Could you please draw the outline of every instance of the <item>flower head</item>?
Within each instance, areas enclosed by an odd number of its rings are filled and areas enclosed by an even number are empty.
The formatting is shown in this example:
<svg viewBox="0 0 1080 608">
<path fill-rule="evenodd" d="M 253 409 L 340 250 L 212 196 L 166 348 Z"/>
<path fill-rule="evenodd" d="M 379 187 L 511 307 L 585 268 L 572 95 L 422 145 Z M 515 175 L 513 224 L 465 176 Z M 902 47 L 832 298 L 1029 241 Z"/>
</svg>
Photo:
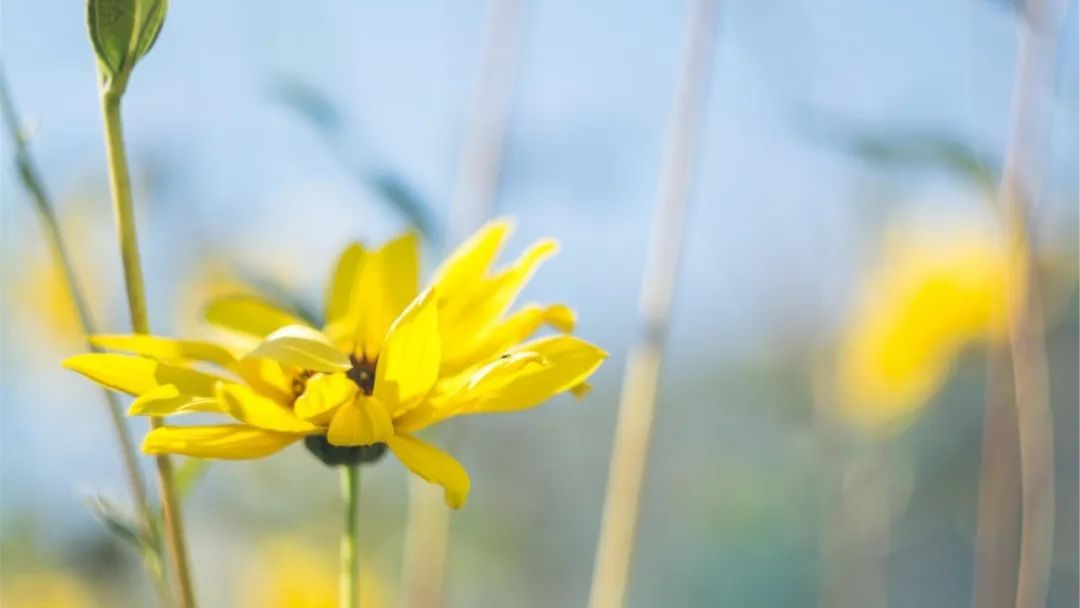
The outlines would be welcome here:
<svg viewBox="0 0 1080 608">
<path fill-rule="evenodd" d="M 414 434 L 452 416 L 515 411 L 532 407 L 561 392 L 579 392 L 607 355 L 600 348 L 570 335 L 575 317 L 568 307 L 527 305 L 510 314 L 510 307 L 539 264 L 557 249 L 553 241 L 540 241 L 503 270 L 489 271 L 509 229 L 507 222 L 493 222 L 456 250 L 437 272 L 430 286 L 418 294 L 418 242 L 410 233 L 371 251 L 355 243 L 343 252 L 334 268 L 325 300 L 325 321 L 319 330 L 300 317 L 256 296 L 214 299 L 207 308 L 206 320 L 243 338 L 242 349 L 214 343 L 135 335 L 95 337 L 96 345 L 133 354 L 83 354 L 66 360 L 65 365 L 108 387 L 136 396 L 130 414 L 168 416 L 194 412 L 225 414 L 236 423 L 201 426 L 163 426 L 148 433 L 142 447 L 147 454 L 172 453 L 208 458 L 239 459 L 264 457 L 302 439 L 327 463 L 369 456 L 384 445 L 412 472 L 445 488 L 448 505 L 463 506 L 470 486 L 467 473 L 455 459 Z M 564 334 L 527 340 L 545 323 Z"/>
<path fill-rule="evenodd" d="M 865 291 L 846 330 L 840 349 L 838 379 L 844 417 L 860 426 L 873 429 L 890 428 L 912 418 L 942 386 L 960 349 L 971 341 L 1002 339 L 1007 328 L 1007 300 L 1016 265 L 1001 234 L 991 226 L 966 218 L 958 223 L 916 219 L 894 223 L 887 235 L 883 259 L 865 283 Z"/>
<path fill-rule="evenodd" d="M 95 604 L 95 599 L 89 588 L 79 579 L 60 571 L 45 570 L 19 573 L 12 576 L 6 576 L 0 587 L 0 605 L 12 608 L 28 608 L 46 606 L 53 608 L 88 608 Z"/>
<path fill-rule="evenodd" d="M 298 539 L 283 537 L 260 542 L 240 578 L 239 594 L 234 605 L 253 608 L 336 608 L 339 604 L 339 583 L 333 560 L 326 560 L 324 555 Z M 384 578 L 366 564 L 361 566 L 363 583 L 360 587 L 359 605 L 363 608 L 378 608 L 391 605 Z"/>
</svg>

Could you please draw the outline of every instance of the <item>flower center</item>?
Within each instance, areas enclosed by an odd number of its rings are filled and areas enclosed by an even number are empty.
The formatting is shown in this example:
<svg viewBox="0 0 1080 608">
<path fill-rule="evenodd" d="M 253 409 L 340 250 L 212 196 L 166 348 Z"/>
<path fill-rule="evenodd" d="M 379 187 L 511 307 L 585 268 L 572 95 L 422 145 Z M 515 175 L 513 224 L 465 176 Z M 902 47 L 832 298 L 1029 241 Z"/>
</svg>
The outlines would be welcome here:
<svg viewBox="0 0 1080 608">
<path fill-rule="evenodd" d="M 350 360 L 352 364 L 351 368 L 346 374 L 361 390 L 364 394 L 370 396 L 373 392 L 375 377 L 376 362 L 370 362 L 365 359 L 359 359 L 354 355 L 350 355 Z"/>
</svg>

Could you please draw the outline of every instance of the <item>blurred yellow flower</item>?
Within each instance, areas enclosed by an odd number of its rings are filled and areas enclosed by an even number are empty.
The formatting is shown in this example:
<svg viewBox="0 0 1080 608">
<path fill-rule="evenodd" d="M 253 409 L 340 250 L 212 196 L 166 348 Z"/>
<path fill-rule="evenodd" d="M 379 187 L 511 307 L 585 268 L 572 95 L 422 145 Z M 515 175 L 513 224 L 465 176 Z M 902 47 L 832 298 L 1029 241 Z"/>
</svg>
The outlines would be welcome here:
<svg viewBox="0 0 1080 608">
<path fill-rule="evenodd" d="M 13 287 L 12 291 L 16 294 L 15 303 L 22 315 L 35 316 L 47 333 L 58 342 L 67 345 L 76 344 L 84 338 L 77 311 L 70 290 L 62 273 L 49 258 L 33 258 L 25 273 Z"/>
<path fill-rule="evenodd" d="M 858 425 L 874 429 L 891 428 L 911 419 L 942 386 L 961 347 L 974 340 L 1001 340 L 1007 329 L 1006 299 L 1016 270 L 1004 237 L 993 225 L 975 218 L 945 220 L 928 218 L 910 218 L 894 222 L 887 231 L 883 257 L 864 284 L 864 291 L 841 341 L 838 369 L 842 416 Z"/>
<path fill-rule="evenodd" d="M 98 346 L 142 355 L 86 354 L 67 359 L 65 365 L 108 387 L 136 396 L 130 414 L 162 416 L 195 412 L 225 413 L 241 424 L 159 427 L 148 434 L 142 447 L 147 454 L 174 453 L 206 458 L 244 459 L 267 456 L 300 439 L 327 464 L 338 464 L 362 458 L 362 447 L 386 445 L 414 474 L 444 487 L 447 503 L 457 509 L 465 503 L 469 488 L 468 474 L 456 460 L 414 434 L 452 416 L 516 411 L 533 407 L 562 392 L 586 393 L 584 383 L 607 356 L 600 348 L 569 335 L 557 335 L 525 341 L 545 323 L 568 334 L 574 326 L 574 313 L 564 305 L 528 305 L 511 314 L 507 312 L 539 264 L 556 250 L 554 241 L 539 241 L 502 271 L 488 272 L 511 227 L 505 221 L 490 223 L 449 257 L 426 290 L 418 294 L 419 249 L 416 237 L 408 233 L 373 251 L 353 243 L 343 252 L 333 272 L 324 303 L 325 321 L 321 332 L 293 314 L 255 296 L 224 297 L 209 303 L 207 321 L 249 338 L 251 346 L 240 354 L 220 344 L 144 336 L 98 336 Z M 197 369 L 191 362 L 218 366 L 219 373 Z"/>
<path fill-rule="evenodd" d="M 6 578 L 0 585 L 0 605 L 4 608 L 87 608 L 98 605 L 93 600 L 93 596 L 85 586 L 78 579 L 62 573 L 53 571 L 40 571 L 17 574 Z"/>
<path fill-rule="evenodd" d="M 13 312 L 18 318 L 34 319 L 46 335 L 62 346 L 71 347 L 84 342 L 84 334 L 70 288 L 60 266 L 45 245 L 38 254 L 35 244 L 21 250 L 19 254 L 8 253 L 12 260 L 18 254 L 20 262 L 8 292 Z M 93 272 L 84 272 L 95 267 L 92 244 L 94 231 L 104 227 L 97 224 L 92 205 L 97 202 L 87 198 L 78 198 L 64 205 L 59 220 L 65 229 L 64 237 L 70 251 L 81 251 L 83 255 L 72 260 L 85 298 L 92 311 L 106 309 L 107 300 Z M 34 252 L 28 255 L 28 249 Z"/>
<path fill-rule="evenodd" d="M 334 562 L 325 560 L 321 554 L 300 541 L 284 538 L 262 544 L 243 575 L 236 604 L 244 608 L 338 608 L 339 581 L 337 575 L 337 566 Z M 361 569 L 360 608 L 380 608 L 392 605 L 381 578 L 370 569 Z"/>
</svg>

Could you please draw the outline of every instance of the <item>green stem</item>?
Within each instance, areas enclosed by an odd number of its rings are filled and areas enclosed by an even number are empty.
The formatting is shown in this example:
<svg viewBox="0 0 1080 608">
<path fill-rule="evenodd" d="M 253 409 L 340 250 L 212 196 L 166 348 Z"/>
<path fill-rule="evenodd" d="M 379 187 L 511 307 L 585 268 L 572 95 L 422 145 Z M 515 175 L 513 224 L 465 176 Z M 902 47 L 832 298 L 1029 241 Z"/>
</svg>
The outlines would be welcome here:
<svg viewBox="0 0 1080 608">
<path fill-rule="evenodd" d="M 345 517 L 343 533 L 341 540 L 340 589 L 339 604 L 340 608 L 360 608 L 358 546 L 359 527 L 358 522 L 360 483 L 360 469 L 358 464 L 342 465 L 342 494 L 345 504 Z"/>
<path fill-rule="evenodd" d="M 75 272 L 54 207 L 29 151 L 5 83 L 0 82 L 0 99 L 5 124 L 13 140 L 16 164 L 22 183 L 27 190 L 43 228 L 55 263 L 62 273 L 71 299 L 74 304 L 84 338 L 98 333 L 83 290 Z M 166 573 L 161 563 L 161 546 L 159 530 L 154 520 L 144 480 L 138 466 L 137 453 L 116 394 L 106 390 L 104 394 L 109 415 L 120 448 L 124 470 L 143 532 L 149 540 L 155 553 L 155 563 L 147 562 L 160 602 L 166 606 L 171 605 Z M 100 350 L 87 339 L 86 345 L 89 350 L 96 352 Z"/>
<path fill-rule="evenodd" d="M 122 83 L 113 82 L 113 86 L 103 85 L 101 93 L 108 171 L 121 253 L 131 322 L 134 332 L 142 334 L 150 333 L 145 294 L 132 200 L 130 180 L 122 130 L 121 111 Z M 172 461 L 168 455 L 160 455 L 155 458 L 161 498 L 166 540 L 175 570 L 182 608 L 194 608 L 195 602 L 187 555 L 182 517 L 175 487 Z M 150 418 L 151 428 L 157 428 L 162 424 L 159 418 Z"/>
</svg>

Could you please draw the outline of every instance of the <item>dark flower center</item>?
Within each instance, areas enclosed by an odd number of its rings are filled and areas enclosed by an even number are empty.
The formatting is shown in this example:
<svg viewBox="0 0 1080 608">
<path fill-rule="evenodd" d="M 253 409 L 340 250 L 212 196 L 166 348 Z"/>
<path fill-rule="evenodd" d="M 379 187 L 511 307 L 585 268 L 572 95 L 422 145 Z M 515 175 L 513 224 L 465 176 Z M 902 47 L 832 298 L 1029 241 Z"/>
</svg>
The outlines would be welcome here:
<svg viewBox="0 0 1080 608">
<path fill-rule="evenodd" d="M 373 391 L 375 379 L 376 362 L 370 362 L 365 359 L 358 358 L 354 355 L 350 355 L 350 360 L 352 364 L 351 368 L 346 374 L 360 389 L 364 394 L 370 396 Z"/>
<path fill-rule="evenodd" d="M 318 459 L 329 466 L 372 464 L 380 460 L 387 450 L 386 443 L 378 443 L 370 445 L 348 447 L 331 445 L 325 435 L 311 435 L 305 438 L 305 447 Z M 374 389 L 376 365 L 377 361 L 369 361 L 355 355 L 350 355 L 351 368 L 346 372 L 347 377 L 357 385 L 364 395 L 370 396 Z M 294 396 L 299 396 L 305 389 L 307 380 L 311 377 L 312 372 L 303 372 L 294 381 Z"/>
</svg>

